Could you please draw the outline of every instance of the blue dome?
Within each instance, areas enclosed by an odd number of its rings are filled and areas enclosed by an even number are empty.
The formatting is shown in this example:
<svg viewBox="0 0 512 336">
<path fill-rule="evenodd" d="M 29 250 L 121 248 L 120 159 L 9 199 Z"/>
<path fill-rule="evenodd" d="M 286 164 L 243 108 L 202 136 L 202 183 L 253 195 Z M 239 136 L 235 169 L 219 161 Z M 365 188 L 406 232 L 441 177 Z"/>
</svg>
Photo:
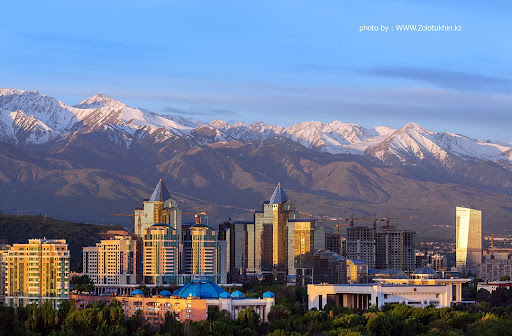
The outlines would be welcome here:
<svg viewBox="0 0 512 336">
<path fill-rule="evenodd" d="M 275 296 L 273 292 L 268 291 L 263 294 L 263 298 L 275 298 Z"/>
<path fill-rule="evenodd" d="M 238 290 L 235 291 L 230 295 L 234 298 L 243 298 L 244 296 L 244 294 Z"/>
<path fill-rule="evenodd" d="M 139 289 L 136 289 L 132 291 L 131 294 L 132 295 L 134 296 L 139 295 L 144 295 L 143 291 Z"/>
<path fill-rule="evenodd" d="M 218 299 L 220 294 L 224 293 L 225 291 L 223 288 L 216 284 L 211 281 L 200 279 L 196 279 L 186 284 L 175 291 L 174 295 L 180 296 L 184 298 L 191 296 L 199 297 L 203 299 Z"/>
<path fill-rule="evenodd" d="M 161 296 L 170 297 L 172 295 L 170 291 L 166 290 L 164 290 L 160 292 L 159 295 Z"/>
<path fill-rule="evenodd" d="M 433 269 L 428 267 L 427 267 L 422 267 L 417 269 L 412 273 L 415 275 L 434 275 L 438 273 Z"/>
<path fill-rule="evenodd" d="M 220 298 L 231 298 L 231 294 L 228 293 L 228 292 L 224 292 L 220 294 L 219 297 Z"/>
</svg>

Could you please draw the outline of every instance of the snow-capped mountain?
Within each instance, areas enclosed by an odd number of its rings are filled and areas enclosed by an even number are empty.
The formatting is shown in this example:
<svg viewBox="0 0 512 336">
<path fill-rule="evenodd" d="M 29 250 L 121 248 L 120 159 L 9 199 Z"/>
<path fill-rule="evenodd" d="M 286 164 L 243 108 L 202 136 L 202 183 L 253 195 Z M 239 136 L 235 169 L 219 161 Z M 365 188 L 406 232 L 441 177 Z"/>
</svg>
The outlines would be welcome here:
<svg viewBox="0 0 512 336">
<path fill-rule="evenodd" d="M 415 123 L 409 123 L 392 133 L 381 142 L 367 147 L 365 153 L 386 162 L 409 163 L 419 163 L 426 160 L 440 163 L 445 166 L 451 165 L 455 158 L 466 160 L 472 160 L 476 159 L 493 161 L 508 162 L 512 161 L 511 148 L 506 146 L 469 138 L 462 135 L 446 132 L 441 132 L 437 133 L 428 130 Z"/>
<path fill-rule="evenodd" d="M 0 89 L 0 141 L 22 145 L 42 144 L 72 138 L 77 134 L 103 134 L 114 144 L 126 149 L 130 148 L 133 143 L 147 138 L 156 143 L 165 143 L 174 139 L 185 139 L 191 148 L 215 142 L 226 142 L 236 140 L 244 142 L 258 141 L 280 136 L 288 138 L 312 150 L 334 154 L 351 154 L 372 156 L 386 163 L 401 164 L 415 164 L 428 161 L 447 166 L 453 165 L 456 160 L 479 160 L 512 163 L 512 145 L 503 143 L 477 140 L 449 132 L 433 132 L 413 123 L 409 123 L 398 130 L 383 126 L 368 128 L 355 124 L 344 123 L 336 120 L 330 123 L 314 121 L 305 122 L 286 127 L 257 122 L 247 125 L 241 122 L 230 124 L 222 120 L 215 120 L 207 124 L 195 122 L 178 115 L 160 115 L 145 109 L 129 107 L 124 103 L 102 94 L 97 94 L 74 105 L 70 106 L 54 98 L 41 94 L 36 91 L 26 91 L 15 89 Z"/>
</svg>

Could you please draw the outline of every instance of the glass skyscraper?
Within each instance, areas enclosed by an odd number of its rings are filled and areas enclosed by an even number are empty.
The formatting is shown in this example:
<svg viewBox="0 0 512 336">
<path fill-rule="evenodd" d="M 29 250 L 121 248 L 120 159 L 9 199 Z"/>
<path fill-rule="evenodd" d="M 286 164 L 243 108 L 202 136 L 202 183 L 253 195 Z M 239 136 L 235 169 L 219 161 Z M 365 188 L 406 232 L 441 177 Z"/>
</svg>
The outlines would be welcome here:
<svg viewBox="0 0 512 336">
<path fill-rule="evenodd" d="M 482 230 L 481 211 L 463 207 L 456 207 L 456 265 L 459 270 L 464 271 L 468 271 L 476 274 L 477 271 L 482 261 Z"/>
</svg>

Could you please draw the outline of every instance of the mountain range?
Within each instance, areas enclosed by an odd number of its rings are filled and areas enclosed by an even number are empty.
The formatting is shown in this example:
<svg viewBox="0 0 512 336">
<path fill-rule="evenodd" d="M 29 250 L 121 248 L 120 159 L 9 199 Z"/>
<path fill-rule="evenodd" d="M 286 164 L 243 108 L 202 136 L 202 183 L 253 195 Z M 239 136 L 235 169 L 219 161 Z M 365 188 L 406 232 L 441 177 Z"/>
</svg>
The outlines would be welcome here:
<svg viewBox="0 0 512 336">
<path fill-rule="evenodd" d="M 172 191 L 183 203 L 183 208 L 192 209 L 196 204 L 209 212 L 209 220 L 216 224 L 228 218 L 250 219 L 251 210 L 259 207 L 261 201 L 268 199 L 276 183 L 280 181 L 300 209 L 307 213 L 345 218 L 351 214 L 404 216 L 415 215 L 419 219 L 399 224 L 416 229 L 423 236 L 454 235 L 454 209 L 456 205 L 472 206 L 484 210 L 484 233 L 507 230 L 512 210 L 512 144 L 474 139 L 455 133 L 430 131 L 415 123 L 408 123 L 398 129 L 382 126 L 368 128 L 335 120 L 330 123 L 311 121 L 285 127 L 258 122 L 247 125 L 241 122 L 230 124 L 221 119 L 202 124 L 177 115 L 162 115 L 140 108 L 132 108 L 103 94 L 97 94 L 72 106 L 38 92 L 13 89 L 0 89 L 0 210 L 10 213 L 45 213 L 68 220 L 102 223 L 123 221 L 128 226 L 127 219 L 108 216 L 112 213 L 128 213 L 145 199 L 161 176 Z"/>
</svg>

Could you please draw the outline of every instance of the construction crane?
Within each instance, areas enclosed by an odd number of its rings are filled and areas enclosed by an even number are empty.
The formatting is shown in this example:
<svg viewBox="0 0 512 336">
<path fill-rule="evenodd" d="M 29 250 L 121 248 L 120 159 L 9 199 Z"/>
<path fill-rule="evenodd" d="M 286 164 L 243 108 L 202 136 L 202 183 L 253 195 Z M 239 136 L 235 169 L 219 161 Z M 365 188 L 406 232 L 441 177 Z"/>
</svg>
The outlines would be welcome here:
<svg viewBox="0 0 512 336">
<path fill-rule="evenodd" d="M 143 217 L 147 217 L 147 214 L 143 212 L 143 209 L 135 209 L 136 213 L 132 214 L 110 214 L 110 216 L 118 216 L 129 217 L 133 217 L 137 219 L 137 235 L 140 239 L 142 236 L 142 229 L 141 218 Z"/>
<path fill-rule="evenodd" d="M 494 238 L 507 238 L 511 239 L 512 237 L 509 235 L 497 235 L 493 233 L 492 235 L 491 233 L 491 240 L 490 249 L 494 249 Z M 487 237 L 486 238 L 487 240 Z"/>
<path fill-rule="evenodd" d="M 195 224 L 201 224 L 200 218 L 201 214 L 203 216 L 207 216 L 207 213 L 205 212 L 201 212 L 199 211 L 199 207 L 195 207 L 196 211 L 195 213 L 191 212 L 183 212 L 180 214 L 185 215 L 194 215 L 195 217 Z"/>
<path fill-rule="evenodd" d="M 363 220 L 367 221 L 373 219 L 371 218 L 365 218 L 363 217 L 359 218 L 355 218 L 353 214 L 352 214 L 350 218 L 343 219 L 346 221 L 350 221 L 350 223 L 346 225 L 350 225 L 350 227 L 354 227 L 354 221 L 359 220 Z"/>
<path fill-rule="evenodd" d="M 400 219 L 408 219 L 417 218 L 417 216 L 399 217 L 389 217 L 389 215 L 386 217 L 381 217 L 377 219 L 376 217 L 376 220 L 377 220 L 384 221 L 386 224 L 384 226 L 385 229 L 389 229 L 391 225 L 390 224 L 390 220 L 392 220 L 396 219 L 397 221 Z M 377 225 L 376 221 L 374 223 L 375 227 Z"/>
<path fill-rule="evenodd" d="M 352 224 L 340 224 L 338 220 L 338 222 L 335 226 L 334 224 L 334 228 L 338 229 L 337 230 L 337 234 L 339 237 L 340 233 L 340 227 L 344 226 L 348 226 Z"/>
</svg>

